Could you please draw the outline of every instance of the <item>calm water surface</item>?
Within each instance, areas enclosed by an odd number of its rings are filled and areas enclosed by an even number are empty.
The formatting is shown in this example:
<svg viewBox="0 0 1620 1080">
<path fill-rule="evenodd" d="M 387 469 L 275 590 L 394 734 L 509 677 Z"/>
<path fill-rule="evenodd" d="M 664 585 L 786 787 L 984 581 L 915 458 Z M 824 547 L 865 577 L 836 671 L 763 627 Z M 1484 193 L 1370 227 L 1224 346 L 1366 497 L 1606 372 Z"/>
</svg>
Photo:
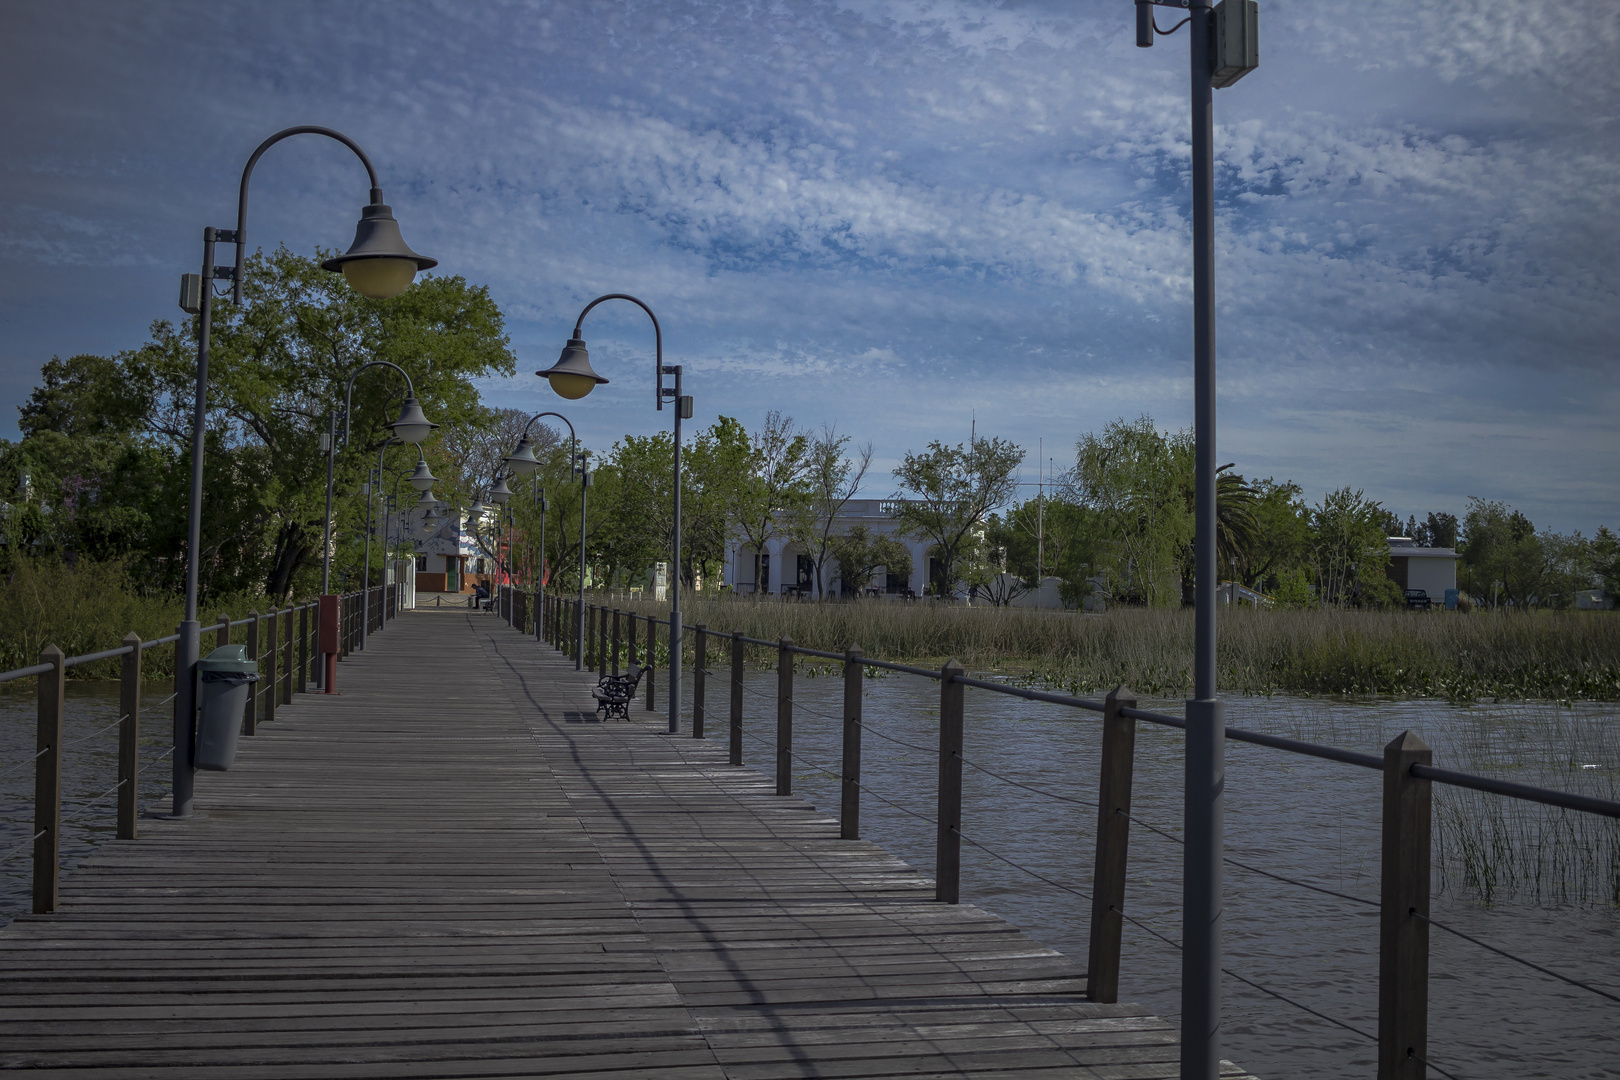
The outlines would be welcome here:
<svg viewBox="0 0 1620 1080">
<path fill-rule="evenodd" d="M 964 836 L 962 882 L 962 898 L 1008 919 L 1036 939 L 1085 961 L 1089 903 L 986 854 L 985 849 L 1081 893 L 1089 893 L 1100 729 L 1094 715 L 968 689 L 965 757 L 1009 777 L 1078 802 L 1042 798 L 970 768 L 965 770 Z M 1620 1077 L 1620 1007 L 1436 931 L 1432 934 L 1430 1059 L 1460 1077 Z M 1429 702 L 1360 704 L 1278 698 L 1233 701 L 1228 723 L 1372 752 L 1407 727 L 1431 741 L 1441 765 L 1514 767 L 1528 781 L 1611 794 L 1620 771 L 1613 708 L 1534 706 L 1455 708 Z M 1378 898 L 1380 777 L 1374 772 L 1239 744 L 1227 745 L 1227 839 L 1229 856 L 1368 900 Z M 1226 870 L 1226 967 L 1364 1033 L 1376 1034 L 1377 909 L 1284 885 L 1230 866 Z M 902 809 L 863 797 L 863 834 L 926 871 L 933 866 L 935 788 L 938 690 L 932 681 L 895 675 L 866 681 L 863 783 Z M 1488 905 L 1437 873 L 1434 918 L 1572 976 L 1620 993 L 1620 913 L 1611 904 L 1549 903 L 1511 895 Z M 1375 1043 L 1227 978 L 1223 1054 L 1266 1078 L 1372 1076 Z M 113 833 L 116 765 L 117 685 L 69 683 L 63 858 L 68 871 Z M 842 686 L 839 675 L 796 678 L 795 790 L 835 815 L 838 761 Z M 25 843 L 32 833 L 33 694 L 0 691 L 0 856 Z M 1179 941 L 1180 846 L 1134 826 L 1126 911 Z M 1177 837 L 1181 835 L 1181 733 L 1144 724 L 1138 730 L 1133 815 Z M 1173 947 L 1128 924 L 1125 931 L 1121 995 L 1174 1022 L 1178 1012 L 1179 955 Z M 770 773 L 773 759 L 775 672 L 747 676 L 745 761 Z M 30 862 L 26 851 L 0 866 L 0 922 L 28 907 Z M 152 686 L 146 696 L 142 762 L 151 762 L 166 749 L 168 687 Z M 160 759 L 140 777 L 142 807 L 166 799 L 168 762 Z M 724 682 L 711 679 L 710 734 L 724 734 Z M 1179 713 L 1180 702 L 1143 703 Z"/>
<path fill-rule="evenodd" d="M 962 859 L 962 899 L 993 912 L 1083 963 L 1089 946 L 1089 902 L 1000 861 L 984 849 L 1089 895 L 1100 733 L 1097 716 L 971 689 L 967 693 L 965 758 L 1023 783 L 1080 801 L 1061 803 L 1011 786 L 970 767 L 964 770 L 964 818 Z M 1431 939 L 1430 1060 L 1460 1077 L 1620 1077 L 1620 1007 L 1434 930 Z M 1613 797 L 1620 767 L 1613 707 L 1558 709 L 1552 705 L 1458 708 L 1430 702 L 1358 704 L 1279 698 L 1230 701 L 1228 724 L 1371 752 L 1410 727 L 1435 746 L 1437 764 L 1474 768 L 1523 758 L 1527 746 L 1543 757 L 1583 756 L 1516 778 Z M 1226 834 L 1230 858 L 1375 902 L 1378 897 L 1381 779 L 1377 772 L 1231 742 L 1227 746 Z M 1377 1031 L 1377 909 L 1226 867 L 1225 967 L 1370 1036 Z M 927 872 L 933 865 L 936 786 L 938 689 L 933 681 L 895 674 L 865 681 L 863 784 L 903 810 L 863 795 L 862 834 Z M 1434 919 L 1574 977 L 1620 994 L 1620 912 L 1611 904 L 1550 906 L 1519 898 L 1483 905 L 1437 874 Z M 1223 1055 L 1264 1077 L 1370 1077 L 1376 1073 L 1375 1042 L 1226 978 Z M 795 679 L 795 789 L 831 815 L 837 814 L 842 697 L 841 675 Z M 1180 940 L 1181 845 L 1133 825 L 1126 912 L 1176 941 Z M 1132 815 L 1177 837 L 1181 834 L 1182 734 L 1139 723 Z M 1174 1023 L 1179 1013 L 1179 952 L 1127 923 L 1122 956 L 1121 1000 L 1138 1001 Z M 776 674 L 751 671 L 745 696 L 745 762 L 773 771 Z M 712 689 L 710 733 L 724 737 L 724 691 Z M 1144 707 L 1180 714 L 1177 702 L 1144 702 Z"/>
</svg>

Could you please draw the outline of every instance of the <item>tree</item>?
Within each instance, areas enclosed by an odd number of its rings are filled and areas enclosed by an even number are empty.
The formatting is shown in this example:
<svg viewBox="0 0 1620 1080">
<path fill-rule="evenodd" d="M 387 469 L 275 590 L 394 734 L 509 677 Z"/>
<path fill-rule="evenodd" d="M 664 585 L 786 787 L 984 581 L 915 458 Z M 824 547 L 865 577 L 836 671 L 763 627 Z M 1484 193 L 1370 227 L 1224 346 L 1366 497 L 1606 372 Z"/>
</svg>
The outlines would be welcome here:
<svg viewBox="0 0 1620 1080">
<path fill-rule="evenodd" d="M 988 514 L 1008 502 L 1016 490 L 1015 472 L 1024 457 L 1024 450 L 1002 439 L 974 437 L 965 448 L 962 443 L 950 448 L 934 440 L 924 454 L 907 453 L 893 474 L 902 489 L 915 497 L 898 502 L 892 512 L 904 533 L 933 542 L 930 555 L 939 561 L 938 579 L 929 585 L 937 596 L 952 597 L 958 577 L 958 561 L 973 545 Z"/>
<path fill-rule="evenodd" d="M 1037 588 L 1043 575 L 1060 578 L 1059 592 L 1066 604 L 1076 605 L 1091 589 L 1089 581 L 1107 557 L 1110 547 L 1109 531 L 1099 512 L 1066 499 L 1049 497 L 1039 500 L 1032 499 L 1010 510 L 1004 518 L 992 517 L 986 528 L 986 546 L 1003 553 L 1000 561 L 1008 572 L 1018 575 L 1024 588 Z"/>
<path fill-rule="evenodd" d="M 1119 419 L 1107 425 L 1101 435 L 1087 433 L 1078 441 L 1076 466 L 1068 481 L 1068 498 L 1099 513 L 1117 547 L 1108 575 L 1118 592 L 1139 596 L 1151 607 L 1181 603 L 1179 564 L 1193 538 L 1194 524 L 1185 496 L 1192 465 L 1192 440 L 1186 432 L 1164 435 L 1146 414 L 1132 423 Z"/>
<path fill-rule="evenodd" d="M 835 426 L 827 425 L 809 445 L 803 477 L 806 494 L 799 502 L 790 520 L 788 531 L 792 539 L 804 548 L 811 562 L 815 596 L 825 596 L 823 577 L 841 511 L 859 490 L 874 454 L 871 442 L 856 448 L 853 457 L 846 456 L 844 450 L 851 440 L 850 436 L 837 434 Z"/>
<path fill-rule="evenodd" d="M 865 525 L 852 527 L 847 533 L 833 538 L 830 545 L 833 558 L 837 560 L 841 595 L 857 596 L 867 588 L 880 567 L 885 569 L 888 577 L 909 580 L 913 568 L 910 552 L 904 544 L 891 536 L 872 533 Z"/>
<path fill-rule="evenodd" d="M 1601 526 L 1591 541 L 1591 568 L 1594 579 L 1609 597 L 1620 601 L 1620 537 L 1606 526 Z"/>
<path fill-rule="evenodd" d="M 1280 588 L 1286 575 L 1298 571 L 1298 579 L 1289 578 L 1296 595 L 1306 578 L 1306 571 L 1312 564 L 1312 540 L 1310 528 L 1310 510 L 1300 497 L 1303 489 L 1291 481 L 1278 482 L 1269 477 L 1252 485 L 1255 495 L 1251 510 L 1256 525 L 1255 538 L 1246 556 L 1239 564 L 1244 583 L 1250 587 L 1270 591 Z"/>
<path fill-rule="evenodd" d="M 1421 535 L 1413 534 L 1423 546 L 1455 548 L 1458 542 L 1459 522 L 1455 515 L 1443 512 L 1429 512 L 1419 531 Z"/>
<path fill-rule="evenodd" d="M 263 589 L 276 597 L 288 596 L 301 572 L 308 588 L 321 557 L 327 456 L 318 447 L 329 409 L 340 408 L 347 375 L 369 359 L 390 359 L 410 371 L 426 412 L 445 426 L 477 421 L 481 409 L 473 378 L 514 369 L 498 310 L 485 291 L 454 277 L 426 277 L 398 297 L 383 302 L 359 296 L 314 260 L 283 250 L 249 259 L 242 306 L 215 298 L 204 465 L 203 549 L 197 554 L 202 594 Z M 128 510 L 137 577 L 152 585 L 177 591 L 182 583 L 195 367 L 195 325 L 158 321 L 146 345 L 107 360 L 83 359 L 46 372 L 43 387 L 26 409 L 31 441 L 48 431 L 69 438 L 128 429 L 121 437 L 141 467 L 124 470 L 128 486 L 97 479 L 95 504 Z M 339 572 L 358 562 L 365 503 L 352 499 L 390 435 L 384 425 L 395 417 L 404 389 L 398 376 L 381 370 L 356 382 L 350 441 L 338 458 L 334 563 Z M 390 464 L 405 460 L 404 449 L 388 450 Z"/>
<path fill-rule="evenodd" d="M 752 449 L 747 432 L 737 419 L 721 416 L 713 426 L 699 433 L 683 454 L 683 580 L 694 585 L 700 572 L 705 581 L 719 580 L 743 488 L 749 478 Z"/>
<path fill-rule="evenodd" d="M 1311 511 L 1311 535 L 1317 571 L 1318 596 L 1322 603 L 1346 606 L 1357 600 L 1376 606 L 1386 605 L 1400 594 L 1384 570 L 1389 563 L 1386 513 L 1379 504 L 1365 498 L 1364 492 L 1346 487 L 1327 494 L 1321 503 Z"/>
<path fill-rule="evenodd" d="M 734 519 L 756 556 L 764 551 L 766 543 L 778 533 L 778 522 L 787 518 L 805 496 L 804 474 L 808 464 L 809 438 L 796 428 L 792 419 L 773 409 L 766 415 L 764 427 L 753 437 L 748 473 L 736 490 Z M 756 590 L 763 590 L 765 583 L 759 580 L 756 569 Z"/>
<path fill-rule="evenodd" d="M 1539 590 L 1546 565 L 1542 547 L 1533 524 L 1526 516 L 1503 503 L 1471 497 L 1463 524 L 1464 538 L 1459 552 L 1466 575 L 1465 582 L 1469 591 L 1482 599 L 1497 603 L 1505 601 L 1523 608 Z"/>
</svg>

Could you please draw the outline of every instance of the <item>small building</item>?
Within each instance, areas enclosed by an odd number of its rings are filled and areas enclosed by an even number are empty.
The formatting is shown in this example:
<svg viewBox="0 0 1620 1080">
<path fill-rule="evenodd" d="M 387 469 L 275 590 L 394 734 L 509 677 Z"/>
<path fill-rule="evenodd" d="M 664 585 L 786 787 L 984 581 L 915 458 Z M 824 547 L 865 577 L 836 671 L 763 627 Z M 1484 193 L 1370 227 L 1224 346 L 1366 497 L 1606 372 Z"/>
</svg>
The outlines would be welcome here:
<svg viewBox="0 0 1620 1080">
<path fill-rule="evenodd" d="M 754 594 L 816 596 L 814 565 L 805 548 L 781 534 L 768 539 L 760 550 L 735 534 L 728 543 L 724 568 L 724 584 L 739 593 Z M 891 536 L 906 545 L 913 563 L 909 577 L 880 568 L 866 592 L 898 597 L 926 595 L 928 583 L 939 576 L 938 560 L 929 556 L 931 542 L 899 533 L 899 524 L 891 515 L 896 500 L 850 499 L 838 514 L 834 533 L 841 536 L 856 526 L 865 526 L 872 535 Z M 836 559 L 829 557 L 822 573 L 822 587 L 828 595 L 839 595 L 840 585 Z"/>
<path fill-rule="evenodd" d="M 1459 556 L 1454 548 L 1422 547 L 1409 537 L 1388 537 L 1389 551 L 1389 564 L 1386 569 L 1388 576 L 1403 590 L 1423 590 L 1432 600 L 1443 601 L 1448 590 L 1457 589 L 1456 563 Z"/>
</svg>

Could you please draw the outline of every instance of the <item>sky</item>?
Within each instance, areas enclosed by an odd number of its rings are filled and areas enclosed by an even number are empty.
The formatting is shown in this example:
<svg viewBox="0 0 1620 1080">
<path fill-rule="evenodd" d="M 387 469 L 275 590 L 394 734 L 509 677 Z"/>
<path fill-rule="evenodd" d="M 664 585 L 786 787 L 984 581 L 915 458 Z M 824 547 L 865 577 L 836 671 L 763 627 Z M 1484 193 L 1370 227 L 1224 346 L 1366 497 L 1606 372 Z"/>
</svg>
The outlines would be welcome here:
<svg viewBox="0 0 1620 1080">
<path fill-rule="evenodd" d="M 668 363 L 682 363 L 698 427 L 727 414 L 755 429 L 770 409 L 875 445 L 866 495 L 893 494 L 892 467 L 906 452 L 993 434 L 1028 448 L 1023 480 L 1038 481 L 1037 451 L 1062 472 L 1081 433 L 1145 413 L 1166 429 L 1192 425 L 1187 31 L 1135 49 L 1131 0 L 818 2 L 101 2 L 0 0 L 0 437 L 16 438 L 16 413 L 49 356 L 137 347 L 154 319 L 177 318 L 178 275 L 198 269 L 201 227 L 232 225 L 240 168 L 263 137 L 294 123 L 334 126 L 367 148 L 410 245 L 491 292 L 506 314 L 520 374 L 481 385 L 488 404 L 542 411 L 560 402 L 532 372 L 553 363 L 582 305 L 603 292 L 633 292 L 659 313 Z M 1505 501 L 1559 531 L 1620 525 L 1620 296 L 1620 5 L 1608 0 L 1261 0 L 1260 69 L 1216 95 L 1218 457 L 1248 476 L 1296 480 L 1310 501 L 1348 484 L 1401 515 L 1463 511 L 1470 496 Z M 249 246 L 347 247 L 366 190 L 359 164 L 336 142 L 303 136 L 272 148 L 253 175 Z M 585 323 L 593 365 L 613 382 L 565 409 L 592 448 L 669 425 L 653 406 L 651 324 L 629 304 L 607 304 Z"/>
</svg>

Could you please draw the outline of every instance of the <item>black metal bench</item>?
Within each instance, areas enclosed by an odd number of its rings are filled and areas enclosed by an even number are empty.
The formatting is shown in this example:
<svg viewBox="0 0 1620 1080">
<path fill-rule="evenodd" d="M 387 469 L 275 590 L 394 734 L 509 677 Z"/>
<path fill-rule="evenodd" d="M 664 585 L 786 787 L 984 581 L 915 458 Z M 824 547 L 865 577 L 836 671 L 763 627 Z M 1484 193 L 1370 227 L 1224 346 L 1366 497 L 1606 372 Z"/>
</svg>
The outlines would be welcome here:
<svg viewBox="0 0 1620 1080">
<path fill-rule="evenodd" d="M 597 687 L 593 688 L 592 695 L 597 702 L 597 710 L 603 719 L 618 718 L 628 720 L 629 705 L 634 698 L 641 678 L 648 668 L 638 665 L 631 665 L 625 674 L 620 676 L 608 675 L 602 677 Z"/>
</svg>

